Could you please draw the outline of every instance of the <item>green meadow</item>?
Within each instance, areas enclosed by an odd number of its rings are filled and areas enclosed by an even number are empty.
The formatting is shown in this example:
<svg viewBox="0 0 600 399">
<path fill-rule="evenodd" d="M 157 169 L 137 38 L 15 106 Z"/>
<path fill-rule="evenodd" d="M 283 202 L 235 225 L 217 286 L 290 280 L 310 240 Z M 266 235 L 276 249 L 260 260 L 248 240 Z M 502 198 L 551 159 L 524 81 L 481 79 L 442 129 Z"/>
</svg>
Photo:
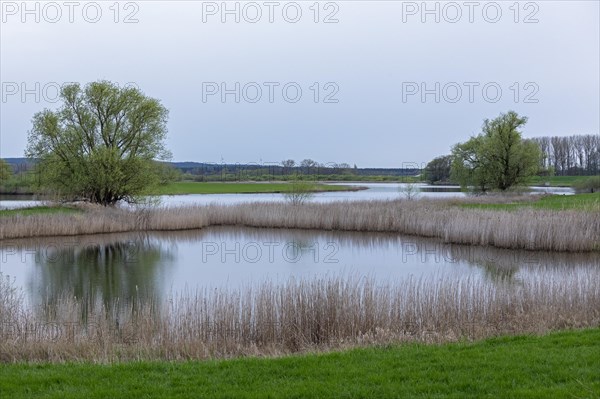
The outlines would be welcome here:
<svg viewBox="0 0 600 399">
<path fill-rule="evenodd" d="M 600 396 L 600 328 L 575 331 L 567 331 L 541 336 L 500 337 L 473 343 L 431 344 L 413 344 L 363 348 L 339 352 L 275 358 L 248 358 L 214 361 L 158 362 L 135 362 L 111 364 L 72 363 L 66 364 L 5 364 L 0 366 L 0 390 L 3 398 L 233 398 L 476 398 L 486 397 L 521 398 L 596 398 Z"/>
</svg>

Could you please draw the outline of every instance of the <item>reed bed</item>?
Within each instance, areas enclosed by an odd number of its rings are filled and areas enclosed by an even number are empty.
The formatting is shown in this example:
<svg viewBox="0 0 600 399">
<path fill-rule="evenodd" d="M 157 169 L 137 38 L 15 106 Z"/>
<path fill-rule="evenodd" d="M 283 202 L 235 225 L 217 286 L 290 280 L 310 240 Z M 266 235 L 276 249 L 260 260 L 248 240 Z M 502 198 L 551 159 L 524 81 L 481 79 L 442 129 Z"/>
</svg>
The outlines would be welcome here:
<svg viewBox="0 0 600 399">
<path fill-rule="evenodd" d="M 57 362 L 68 361 L 109 362 L 135 360 L 175 360 L 221 358 L 240 356 L 268 356 L 410 342 L 438 343 L 478 339 L 506 334 L 543 333 L 552 330 L 600 326 L 600 274 L 596 268 L 589 267 L 558 273 L 539 271 L 516 285 L 441 274 L 433 278 L 412 278 L 380 284 L 372 278 L 352 276 L 336 276 L 297 280 L 291 279 L 281 283 L 267 282 L 235 288 L 211 288 L 179 293 L 163 303 L 151 302 L 132 304 L 129 310 L 118 313 L 99 303 L 86 310 L 86 319 L 81 318 L 83 301 L 67 297 L 49 307 L 26 309 L 22 297 L 5 278 L 0 284 L 0 362 L 45 361 Z"/>
<path fill-rule="evenodd" d="M 446 243 L 491 246 L 502 248 L 533 250 L 579 252 L 600 250 L 600 212 L 539 210 L 526 208 L 509 211 L 470 209 L 454 206 L 456 201 L 422 199 L 418 201 L 368 201 L 362 202 L 312 203 L 300 205 L 281 203 L 254 203 L 235 205 L 218 205 L 129 210 L 110 208 L 92 208 L 81 214 L 13 216 L 0 218 L 0 240 L 26 237 L 57 236 L 140 231 L 166 231 L 196 229 L 217 225 L 275 228 L 331 230 L 367 232 L 389 232 L 442 239 Z"/>
</svg>

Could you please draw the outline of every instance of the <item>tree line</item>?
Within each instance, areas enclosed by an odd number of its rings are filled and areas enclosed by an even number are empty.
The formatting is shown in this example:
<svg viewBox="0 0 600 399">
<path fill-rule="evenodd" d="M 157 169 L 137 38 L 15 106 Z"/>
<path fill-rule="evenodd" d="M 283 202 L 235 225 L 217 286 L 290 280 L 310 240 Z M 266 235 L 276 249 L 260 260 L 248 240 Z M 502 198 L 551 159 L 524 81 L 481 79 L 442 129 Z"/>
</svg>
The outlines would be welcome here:
<svg viewBox="0 0 600 399">
<path fill-rule="evenodd" d="M 170 153 L 165 147 L 168 111 L 159 100 L 147 96 L 137 88 L 121 88 L 109 81 L 97 81 L 82 87 L 78 84 L 65 85 L 60 92 L 61 106 L 55 111 L 46 109 L 34 115 L 25 154 L 35 166 L 38 188 L 66 200 L 83 200 L 108 206 L 121 201 L 138 202 L 156 186 L 173 180 L 177 173 L 171 165 L 165 162 L 170 159 Z M 529 178 L 542 171 L 548 174 L 598 174 L 600 158 L 600 138 L 593 135 L 523 139 L 521 130 L 527 122 L 527 118 L 509 110 L 493 119 L 485 119 L 480 133 L 465 142 L 456 144 L 448 156 L 438 157 L 429 164 L 425 171 L 428 181 L 458 181 L 464 189 L 483 192 L 493 190 L 505 191 L 528 182 Z M 313 175 L 319 177 L 326 173 L 355 176 L 364 171 L 381 171 L 385 169 L 360 170 L 345 163 L 323 165 L 311 159 L 305 159 L 299 162 L 289 159 L 267 167 L 271 176 L 276 169 L 284 176 Z M 6 163 L 0 162 L 0 186 L 11 178 L 11 171 Z M 226 165 L 220 165 L 220 173 L 223 178 L 228 174 Z M 400 169 L 400 175 L 407 173 L 408 169 Z M 265 166 L 259 165 L 258 170 L 264 171 Z M 242 173 L 237 166 L 235 172 Z"/>
<path fill-rule="evenodd" d="M 541 164 L 541 169 L 557 175 L 597 175 L 600 171 L 600 135 L 575 135 L 563 137 L 559 136 L 549 136 L 533 138 L 532 140 L 537 143 L 542 153 Z"/>
</svg>

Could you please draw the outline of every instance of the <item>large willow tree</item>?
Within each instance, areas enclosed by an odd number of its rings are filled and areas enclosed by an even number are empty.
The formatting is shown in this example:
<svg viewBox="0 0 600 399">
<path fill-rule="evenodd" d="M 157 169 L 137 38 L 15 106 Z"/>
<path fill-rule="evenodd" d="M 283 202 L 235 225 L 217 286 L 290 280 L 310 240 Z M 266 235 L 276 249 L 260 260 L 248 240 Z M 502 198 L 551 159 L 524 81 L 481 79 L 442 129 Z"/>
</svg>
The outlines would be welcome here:
<svg viewBox="0 0 600 399">
<path fill-rule="evenodd" d="M 454 180 L 458 181 L 464 187 L 471 186 L 477 191 L 498 190 L 504 191 L 514 186 L 525 184 L 529 178 L 537 172 L 539 168 L 541 153 L 538 145 L 530 140 L 524 140 L 519 129 L 527 123 L 527 117 L 520 117 L 515 111 L 510 111 L 492 120 L 485 120 L 480 134 L 463 143 L 455 145 L 452 151 L 452 167 L 451 172 Z"/>
<path fill-rule="evenodd" d="M 81 199 L 104 205 L 112 205 L 119 201 L 135 202 L 141 196 L 158 183 L 164 170 L 157 161 L 168 159 L 170 155 L 164 145 L 167 129 L 168 110 L 157 100 L 146 96 L 137 88 L 127 87 L 122 88 L 108 81 L 99 81 L 87 84 L 83 89 L 79 84 L 66 85 L 62 88 L 60 96 L 62 104 L 58 110 L 52 111 L 47 109 L 34 115 L 32 128 L 29 134 L 25 156 L 39 160 L 40 184 L 67 199 Z"/>
</svg>

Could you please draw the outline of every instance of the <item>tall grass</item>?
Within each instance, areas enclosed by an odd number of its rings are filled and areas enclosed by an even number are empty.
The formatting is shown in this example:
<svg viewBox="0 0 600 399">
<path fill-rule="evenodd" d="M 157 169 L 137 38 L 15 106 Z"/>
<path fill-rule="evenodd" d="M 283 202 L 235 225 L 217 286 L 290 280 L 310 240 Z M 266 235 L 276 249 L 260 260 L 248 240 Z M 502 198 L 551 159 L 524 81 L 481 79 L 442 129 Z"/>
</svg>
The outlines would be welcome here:
<svg viewBox="0 0 600 399">
<path fill-rule="evenodd" d="M 540 270 L 517 284 L 494 283 L 476 278 L 463 279 L 449 275 L 440 275 L 433 278 L 411 278 L 379 284 L 374 279 L 354 276 L 331 276 L 324 278 L 289 280 L 282 283 L 266 282 L 238 288 L 211 288 L 179 293 L 163 303 L 138 303 L 116 314 L 99 302 L 89 309 L 86 320 L 81 320 L 81 303 L 77 298 L 65 297 L 50 308 L 25 309 L 22 300 L 8 281 L 2 279 L 0 292 L 0 362 L 34 361 L 81 361 L 104 362 L 144 359 L 171 360 L 217 358 L 250 355 L 273 355 L 402 342 L 449 342 L 464 339 L 477 339 L 505 334 L 544 333 L 548 330 L 600 326 L 600 274 L 597 269 L 590 267 L 564 272 Z"/>
<path fill-rule="evenodd" d="M 321 204 L 311 203 L 298 206 L 282 203 L 254 203 L 234 205 L 217 205 L 133 210 L 94 208 L 82 214 L 10 216 L 0 218 L 0 239 L 43 236 L 56 236 L 137 231 L 197 229 L 216 225 L 374 232 L 389 232 L 437 238 L 446 243 L 493 246 L 502 248 L 557 251 L 591 251 L 600 249 L 600 212 L 559 211 L 535 209 L 517 209 L 511 212 L 473 209 L 452 206 L 453 202 L 425 199 L 417 201 L 384 201 L 342 202 Z"/>
</svg>

